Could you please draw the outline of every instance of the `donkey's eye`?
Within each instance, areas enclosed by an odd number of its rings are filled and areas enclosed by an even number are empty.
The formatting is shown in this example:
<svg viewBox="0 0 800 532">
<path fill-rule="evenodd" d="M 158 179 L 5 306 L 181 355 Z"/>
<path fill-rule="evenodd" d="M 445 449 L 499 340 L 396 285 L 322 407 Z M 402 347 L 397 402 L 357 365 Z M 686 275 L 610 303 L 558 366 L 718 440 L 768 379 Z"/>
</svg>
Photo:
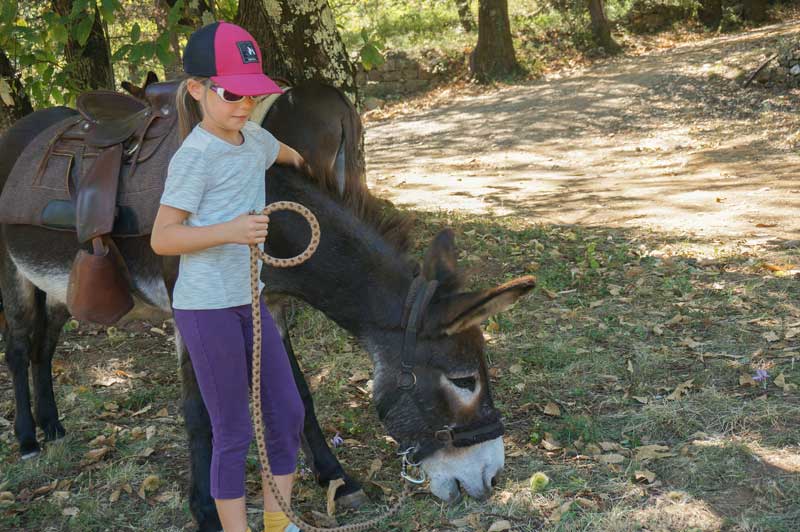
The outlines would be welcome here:
<svg viewBox="0 0 800 532">
<path fill-rule="evenodd" d="M 462 378 L 449 378 L 449 380 L 459 388 L 467 389 L 471 391 L 475 391 L 476 381 L 475 377 L 464 377 Z"/>
</svg>

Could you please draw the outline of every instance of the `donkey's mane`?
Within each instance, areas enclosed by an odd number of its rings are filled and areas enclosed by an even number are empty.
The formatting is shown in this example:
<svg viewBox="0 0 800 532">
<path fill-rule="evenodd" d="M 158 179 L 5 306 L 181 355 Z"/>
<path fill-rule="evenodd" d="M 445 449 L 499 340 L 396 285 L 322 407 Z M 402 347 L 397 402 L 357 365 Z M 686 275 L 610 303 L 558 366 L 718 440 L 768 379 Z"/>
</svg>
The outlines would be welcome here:
<svg viewBox="0 0 800 532">
<path fill-rule="evenodd" d="M 415 221 L 413 216 L 398 209 L 388 200 L 377 197 L 371 194 L 365 185 L 347 186 L 343 195 L 339 193 L 338 183 L 334 174 L 318 176 L 306 170 L 302 174 L 315 186 L 323 191 L 332 199 L 351 211 L 357 218 L 371 227 L 399 252 L 405 254 L 409 251 L 411 243 L 411 231 Z"/>
</svg>

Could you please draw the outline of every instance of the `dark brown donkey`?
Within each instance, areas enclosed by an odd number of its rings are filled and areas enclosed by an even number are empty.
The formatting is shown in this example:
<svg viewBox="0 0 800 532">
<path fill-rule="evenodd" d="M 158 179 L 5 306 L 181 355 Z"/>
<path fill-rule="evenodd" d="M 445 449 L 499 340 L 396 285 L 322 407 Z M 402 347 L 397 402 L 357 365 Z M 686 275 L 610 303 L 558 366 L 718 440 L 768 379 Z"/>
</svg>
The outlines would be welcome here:
<svg viewBox="0 0 800 532">
<path fill-rule="evenodd" d="M 264 267 L 263 275 L 269 289 L 268 298 L 292 296 L 307 302 L 355 336 L 371 357 L 374 370 L 374 398 L 384 427 L 427 473 L 433 493 L 448 502 L 459 499 L 461 488 L 474 498 L 487 498 L 504 463 L 502 427 L 491 397 L 480 322 L 504 309 L 533 288 L 532 278 L 522 278 L 488 290 L 464 292 L 456 268 L 456 253 L 452 232 L 443 230 L 430 246 L 421 268 L 404 254 L 410 224 L 402 215 L 388 215 L 366 190 L 340 198 L 335 180 L 316 178 L 276 165 L 267 174 L 267 201 L 291 200 L 307 206 L 319 219 L 323 236 L 315 256 L 299 267 L 281 270 Z M 71 262 L 79 247 L 73 234 L 25 224 L 0 225 L 0 285 L 6 312 L 5 350 L 15 389 L 16 409 L 14 424 L 22 458 L 35 456 L 40 450 L 34 431 L 38 424 L 48 441 L 64 436 L 52 390 L 51 363 L 62 327 L 68 318 L 65 297 Z M 221 527 L 209 490 L 210 425 L 185 348 L 177 338 L 182 380 L 182 405 L 189 441 L 191 468 L 190 507 L 201 531 L 218 531 Z M 128 269 L 137 311 L 155 320 L 170 315 L 170 290 L 177 273 L 177 260 L 156 256 L 150 248 L 148 235 L 113 237 Z M 304 448 L 321 485 L 340 477 L 347 481 L 336 494 L 344 502 L 357 502 L 364 497 L 358 482 L 348 476 L 330 451 L 315 416 L 309 389 L 299 368 L 284 328 L 284 340 L 306 408 Z M 35 112 L 16 123 L 0 141 L 0 186 L 7 186 L 13 165 L 37 135 L 53 125 L 74 118 L 74 111 L 62 107 Z M 273 256 L 290 256 L 304 248 L 309 230 L 295 214 L 273 214 L 268 249 Z M 333 121 L 342 119 L 337 113 L 353 112 L 333 88 L 318 86 L 315 98 L 328 98 L 327 116 Z M 35 416 L 31 412 L 28 372 L 32 372 Z M 292 107 L 322 109 L 295 97 Z M 313 151 L 313 144 L 296 147 Z M 286 324 L 278 311 L 278 324 Z M 306 125 L 294 120 L 300 130 Z"/>
</svg>

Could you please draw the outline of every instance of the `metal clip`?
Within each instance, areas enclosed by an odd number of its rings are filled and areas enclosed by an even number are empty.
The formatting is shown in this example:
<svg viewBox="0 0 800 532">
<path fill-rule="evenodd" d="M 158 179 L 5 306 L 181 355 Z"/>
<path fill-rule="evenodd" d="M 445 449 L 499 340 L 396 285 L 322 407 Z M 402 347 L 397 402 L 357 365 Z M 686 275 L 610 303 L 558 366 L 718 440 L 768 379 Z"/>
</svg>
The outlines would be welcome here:
<svg viewBox="0 0 800 532">
<path fill-rule="evenodd" d="M 421 467 L 421 463 L 414 463 L 407 457 L 417 451 L 417 446 L 411 447 L 402 452 L 396 453 L 403 458 L 402 459 L 401 471 L 400 476 L 408 482 L 419 485 L 427 481 L 427 477 L 425 472 Z"/>
</svg>

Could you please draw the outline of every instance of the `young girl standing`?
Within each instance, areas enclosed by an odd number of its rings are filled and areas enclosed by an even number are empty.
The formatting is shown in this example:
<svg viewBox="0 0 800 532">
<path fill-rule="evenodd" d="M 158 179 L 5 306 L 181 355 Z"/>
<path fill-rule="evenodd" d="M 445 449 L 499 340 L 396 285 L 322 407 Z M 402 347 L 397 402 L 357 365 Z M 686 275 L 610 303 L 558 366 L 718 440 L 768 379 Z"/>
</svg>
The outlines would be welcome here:
<svg viewBox="0 0 800 532">
<path fill-rule="evenodd" d="M 178 90 L 177 102 L 182 144 L 171 159 L 164 190 L 152 232 L 151 246 L 158 255 L 180 255 L 179 275 L 172 295 L 176 326 L 188 350 L 212 427 L 211 491 L 225 532 L 248 532 L 245 508 L 245 460 L 253 436 L 248 397 L 252 356 L 252 324 L 249 279 L 249 244 L 264 244 L 267 232 L 267 216 L 247 214 L 254 210 L 261 211 L 265 204 L 265 170 L 275 162 L 301 167 L 303 157 L 248 119 L 259 96 L 282 91 L 263 73 L 260 50 L 253 37 L 242 28 L 224 21 L 205 26 L 191 35 L 184 52 L 183 64 L 187 77 Z M 283 498 L 290 500 L 305 410 L 295 385 L 289 361 L 273 319 L 262 303 L 263 331 L 262 398 L 270 464 Z M 264 491 L 264 532 L 298 532 L 281 511 L 270 492 Z"/>
</svg>

